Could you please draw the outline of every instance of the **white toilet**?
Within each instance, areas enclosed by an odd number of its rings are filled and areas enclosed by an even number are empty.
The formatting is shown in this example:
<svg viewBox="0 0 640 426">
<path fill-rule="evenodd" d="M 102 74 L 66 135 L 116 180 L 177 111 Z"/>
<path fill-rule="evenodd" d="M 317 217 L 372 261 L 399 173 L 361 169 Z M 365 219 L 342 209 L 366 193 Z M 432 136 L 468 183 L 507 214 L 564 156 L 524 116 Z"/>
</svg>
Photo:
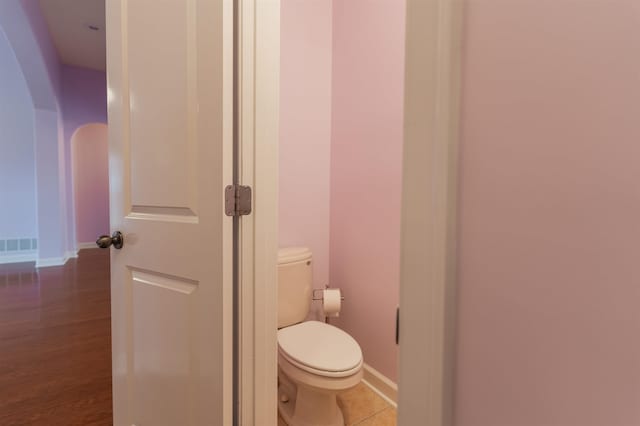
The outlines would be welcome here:
<svg viewBox="0 0 640 426">
<path fill-rule="evenodd" d="M 278 251 L 278 349 L 279 413 L 289 426 L 344 426 L 344 419 L 336 399 L 337 393 L 355 386 L 362 380 L 363 353 L 357 342 L 347 333 L 326 323 L 315 321 L 304 321 L 307 317 L 312 300 L 312 255 L 308 248 L 285 248 Z"/>
</svg>

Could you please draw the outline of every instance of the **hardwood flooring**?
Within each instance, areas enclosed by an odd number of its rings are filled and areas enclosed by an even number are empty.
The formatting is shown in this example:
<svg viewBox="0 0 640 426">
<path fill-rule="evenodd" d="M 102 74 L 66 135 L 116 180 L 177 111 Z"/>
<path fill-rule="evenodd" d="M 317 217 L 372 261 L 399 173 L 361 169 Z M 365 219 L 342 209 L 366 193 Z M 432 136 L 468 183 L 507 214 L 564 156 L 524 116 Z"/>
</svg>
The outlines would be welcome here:
<svg viewBox="0 0 640 426">
<path fill-rule="evenodd" d="M 33 263 L 0 265 L 0 426 L 29 425 L 39 426 L 112 425 L 110 299 L 109 276 L 109 250 L 81 250 L 79 258 L 69 260 L 65 266 L 36 269 Z"/>
</svg>

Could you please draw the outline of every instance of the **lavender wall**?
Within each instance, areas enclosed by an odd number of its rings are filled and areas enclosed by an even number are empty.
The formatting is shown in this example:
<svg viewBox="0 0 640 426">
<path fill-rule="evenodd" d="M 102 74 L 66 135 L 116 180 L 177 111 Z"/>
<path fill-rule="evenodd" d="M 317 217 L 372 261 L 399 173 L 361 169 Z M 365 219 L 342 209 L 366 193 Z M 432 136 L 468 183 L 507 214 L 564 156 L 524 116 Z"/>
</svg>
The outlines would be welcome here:
<svg viewBox="0 0 640 426">
<path fill-rule="evenodd" d="M 35 169 L 34 146 L 34 112 L 30 94 L 19 64 L 12 49 L 0 27 L 0 92 L 1 96 L 0 107 L 0 240 L 22 238 L 37 238 Z M 0 241 L 0 257 L 7 254 L 5 242 Z"/>
<path fill-rule="evenodd" d="M 340 318 L 334 322 L 348 332 L 359 342 L 364 352 L 365 362 L 395 381 L 397 377 L 397 348 L 395 344 L 395 314 L 399 296 L 400 218 L 401 166 L 402 151 L 405 9 L 403 0 L 352 0 L 333 2 L 333 74 L 332 99 L 330 277 L 331 285 L 342 288 L 346 300 Z"/>
<path fill-rule="evenodd" d="M 38 266 L 64 262 L 74 251 L 72 229 L 68 226 L 67 219 L 73 213 L 68 208 L 68 201 L 72 195 L 67 191 L 66 178 L 66 171 L 69 165 L 65 152 L 65 146 L 62 122 L 61 99 L 62 94 L 61 67 L 56 49 L 50 36 L 47 25 L 38 2 L 31 0 L 19 0 L 27 22 L 22 22 L 23 32 L 29 39 L 34 39 L 27 45 L 14 44 L 17 55 L 23 56 L 23 69 L 31 87 L 36 111 L 35 117 L 36 153 L 38 216 L 44 218 L 39 222 L 39 238 L 41 242 L 38 255 Z M 55 111 L 56 115 L 55 131 L 50 119 L 50 111 Z M 56 157 L 51 155 L 54 151 L 52 144 L 56 145 Z M 7 0 L 15 4 L 18 0 Z M 54 223 L 53 217 L 58 218 Z"/>
<path fill-rule="evenodd" d="M 456 395 L 456 425 L 461 426 L 627 426 L 640 424 L 640 308 L 638 245 L 640 238 L 640 143 L 640 7 L 637 1 L 480 0 L 467 2 L 465 33 L 460 191 L 459 326 Z"/>
<path fill-rule="evenodd" d="M 47 24 L 41 11 L 38 1 L 30 0 L 19 0 L 28 20 L 29 27 L 38 45 L 38 54 L 44 63 L 44 71 L 53 90 L 55 98 L 59 99 L 61 95 L 61 67 L 55 46 L 50 36 Z M 34 80 L 34 84 L 45 84 L 45 82 L 38 83 Z M 16 0 L 4 0 L 10 2 L 16 2 Z M 36 102 L 36 107 L 43 107 Z M 59 100 L 56 105 L 59 109 Z"/>
<path fill-rule="evenodd" d="M 331 120 L 331 2 L 324 0 L 283 0 L 281 6 L 281 68 L 279 174 L 279 246 L 309 246 L 314 253 L 314 286 L 322 289 L 329 281 L 329 191 Z"/>
<path fill-rule="evenodd" d="M 58 264 L 64 261 L 67 241 L 66 237 L 65 214 L 63 207 L 63 197 L 60 190 L 63 186 L 61 171 L 62 152 L 59 142 L 59 121 L 58 112 L 44 109 L 35 109 L 35 145 L 37 200 L 38 234 L 38 260 L 37 265 L 44 266 L 51 264 Z"/>
<path fill-rule="evenodd" d="M 106 76 L 105 72 L 72 66 L 62 65 L 62 105 L 64 124 L 64 132 L 67 138 L 70 139 L 74 131 L 82 125 L 94 122 L 103 123 L 107 123 L 107 93 Z"/>
<path fill-rule="evenodd" d="M 27 0 L 5 0 L 0 3 L 0 26 L 6 33 L 27 83 L 35 111 L 34 122 L 36 183 L 39 250 L 39 266 L 63 262 L 75 249 L 75 242 L 71 172 L 70 143 L 71 136 L 78 126 L 92 122 L 106 122 L 106 84 L 104 73 L 70 67 L 61 66 L 37 1 Z"/>
<path fill-rule="evenodd" d="M 52 110 L 58 110 L 58 98 L 60 91 L 60 67 L 55 48 L 48 34 L 48 30 L 37 1 L 29 0 L 2 0 L 0 4 L 0 26 L 5 33 L 17 58 L 29 89 L 34 107 L 39 109 Z"/>
<path fill-rule="evenodd" d="M 86 205 L 86 198 L 74 201 L 74 195 L 73 183 L 77 178 L 72 175 L 72 137 L 78 128 L 88 123 L 107 123 L 107 101 L 106 78 L 105 72 L 64 65 L 62 68 L 61 79 L 62 95 L 61 102 L 63 117 L 64 139 L 64 155 L 67 166 L 65 170 L 65 183 L 68 196 L 66 202 L 67 212 L 66 222 L 70 232 L 70 237 L 74 248 L 77 242 L 84 243 L 94 241 L 97 236 L 109 231 L 108 207 L 103 214 L 97 214 L 91 207 Z M 108 189 L 100 186 L 98 192 L 95 196 L 101 200 L 108 200 Z M 107 159 L 101 159 L 106 163 L 95 166 L 101 170 L 106 164 Z M 91 215 L 95 218 L 81 216 Z M 81 156 L 86 153 L 82 149 Z"/>
<path fill-rule="evenodd" d="M 66 257 L 69 247 L 68 227 L 66 221 L 66 188 L 63 183 L 65 166 L 63 134 L 61 126 L 60 98 L 60 66 L 56 52 L 37 2 L 28 0 L 5 0 L 0 3 L 0 25 L 7 36 L 26 80 L 34 107 L 34 134 L 37 200 L 36 205 L 38 221 L 38 266 L 63 262 Z"/>
<path fill-rule="evenodd" d="M 68 165 L 65 156 L 64 136 L 62 127 L 61 96 L 61 67 L 57 53 L 38 3 L 31 0 L 19 0 L 26 20 L 20 17 L 22 32 L 29 41 L 28 45 L 14 44 L 14 48 L 18 56 L 22 58 L 23 70 L 31 88 L 35 109 L 35 136 L 36 156 L 38 224 L 39 252 L 37 266 L 63 263 L 72 252 L 72 237 L 66 219 L 71 212 L 67 209 L 67 200 L 70 196 L 65 185 L 65 171 Z M 55 125 L 53 125 L 51 112 L 55 112 Z M 13 4 L 17 0 L 7 0 Z"/>
</svg>

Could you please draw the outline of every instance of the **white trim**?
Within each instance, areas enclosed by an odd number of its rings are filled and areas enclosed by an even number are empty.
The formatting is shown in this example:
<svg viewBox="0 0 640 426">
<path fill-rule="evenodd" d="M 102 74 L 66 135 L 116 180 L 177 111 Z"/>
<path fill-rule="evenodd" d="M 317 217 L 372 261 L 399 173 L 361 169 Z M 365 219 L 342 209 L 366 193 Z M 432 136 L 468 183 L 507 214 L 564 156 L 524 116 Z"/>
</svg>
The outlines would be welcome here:
<svg viewBox="0 0 640 426">
<path fill-rule="evenodd" d="M 222 379 L 224 392 L 222 396 L 223 400 L 223 424 L 233 424 L 234 393 L 233 388 L 233 365 L 234 361 L 233 344 L 233 252 L 233 233 L 232 218 L 226 216 L 222 218 L 229 222 L 222 227 L 222 243 L 225 250 L 222 250 L 223 291 L 222 315 L 227 324 L 222 330 L 223 360 L 224 371 Z M 222 7 L 222 80 L 222 113 L 223 117 L 222 124 L 223 139 L 222 148 L 222 159 L 223 185 L 231 184 L 233 177 L 233 116 L 234 112 L 233 95 L 234 67 L 233 60 L 234 18 L 233 12 L 234 6 L 234 0 L 223 0 Z M 220 205 L 224 206 L 224 190 L 220 187 Z"/>
<path fill-rule="evenodd" d="M 450 426 L 453 422 L 453 393 L 455 346 L 456 229 L 457 159 L 459 116 L 459 101 L 462 13 L 461 0 L 407 0 L 404 157 L 403 176 L 400 311 L 400 344 L 399 405 L 398 422 L 403 425 Z"/>
<path fill-rule="evenodd" d="M 81 243 L 79 242 L 75 244 L 78 251 L 80 250 L 87 249 L 97 249 L 99 248 L 96 244 L 95 242 L 83 242 Z"/>
<path fill-rule="evenodd" d="M 397 407 L 397 399 L 398 387 L 396 383 L 366 363 L 364 363 L 363 370 L 363 383 L 370 388 L 388 402 L 392 407 Z"/>
<path fill-rule="evenodd" d="M 239 73 L 240 97 L 239 101 L 240 183 L 252 186 L 254 198 L 253 214 L 242 218 L 240 222 L 240 308 L 241 312 L 240 339 L 240 415 L 239 424 L 273 426 L 277 425 L 277 267 L 276 263 L 278 242 L 277 190 L 278 138 L 279 116 L 280 0 L 246 0 L 239 3 L 240 10 Z"/>
<path fill-rule="evenodd" d="M 254 214 L 242 218 L 240 226 L 240 263 L 239 294 L 241 312 L 239 336 L 240 358 L 240 414 L 239 425 L 255 425 L 260 417 L 257 411 L 258 407 L 255 402 L 257 382 L 256 361 L 253 357 L 257 354 L 256 341 L 256 328 L 255 319 L 257 307 L 254 303 L 255 297 L 255 245 L 253 225 L 257 214 L 254 209 Z M 236 100 L 239 104 L 237 108 L 239 112 L 238 134 L 240 158 L 239 173 L 242 184 L 253 186 L 254 208 L 257 188 L 253 185 L 253 166 L 255 145 L 254 132 L 255 119 L 254 115 L 255 97 L 254 77 L 255 71 L 254 57 L 255 53 L 255 0 L 238 2 L 239 19 L 236 23 L 239 27 L 237 31 L 238 37 L 238 65 L 237 76 L 240 94 Z"/>
<path fill-rule="evenodd" d="M 65 261 L 72 258 L 77 258 L 78 256 L 78 251 L 76 250 L 70 250 L 65 253 Z"/>
<path fill-rule="evenodd" d="M 28 262 L 32 262 L 36 261 L 37 257 L 37 251 L 26 252 L 28 253 L 21 252 L 18 254 L 7 254 L 7 252 L 3 252 L 0 256 L 0 264 L 21 263 Z"/>
<path fill-rule="evenodd" d="M 69 258 L 65 257 L 60 257 L 56 258 L 36 259 L 36 268 L 50 267 L 55 266 L 61 266 L 65 264 Z"/>
</svg>

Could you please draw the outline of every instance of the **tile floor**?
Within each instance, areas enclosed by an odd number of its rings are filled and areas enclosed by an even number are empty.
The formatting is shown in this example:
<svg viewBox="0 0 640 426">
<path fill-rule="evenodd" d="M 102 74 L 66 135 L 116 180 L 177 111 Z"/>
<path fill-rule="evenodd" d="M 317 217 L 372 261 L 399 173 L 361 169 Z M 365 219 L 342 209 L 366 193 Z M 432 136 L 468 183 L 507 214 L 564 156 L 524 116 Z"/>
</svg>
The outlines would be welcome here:
<svg viewBox="0 0 640 426">
<path fill-rule="evenodd" d="M 396 409 L 387 402 L 363 383 L 352 389 L 341 393 L 338 397 L 338 403 L 342 408 L 346 426 L 396 426 Z M 278 420 L 278 426 L 286 426 L 285 422 L 280 417 Z"/>
</svg>

